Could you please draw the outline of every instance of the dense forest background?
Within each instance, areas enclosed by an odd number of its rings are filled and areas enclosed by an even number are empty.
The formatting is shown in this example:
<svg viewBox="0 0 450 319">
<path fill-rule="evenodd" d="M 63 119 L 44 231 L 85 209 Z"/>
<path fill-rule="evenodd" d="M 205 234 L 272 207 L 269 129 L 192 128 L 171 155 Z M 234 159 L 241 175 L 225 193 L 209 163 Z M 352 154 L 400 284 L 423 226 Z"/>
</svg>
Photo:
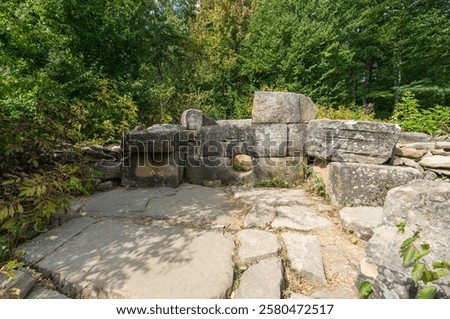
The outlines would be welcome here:
<svg viewBox="0 0 450 319">
<path fill-rule="evenodd" d="M 250 118 L 254 90 L 292 91 L 308 95 L 324 109 L 338 112 L 336 116 L 351 117 L 356 114 L 398 122 L 406 129 L 445 134 L 450 130 L 450 2 L 446 0 L 126 0 L 0 0 L 0 272 L 16 267 L 15 261 L 5 262 L 15 255 L 14 248 L 19 241 L 28 238 L 40 230 L 51 215 L 69 205 L 69 196 L 89 191 L 90 172 L 82 169 L 80 163 L 61 163 L 55 160 L 53 151 L 86 143 L 106 143 L 120 140 L 121 133 L 139 124 L 149 126 L 155 123 L 176 123 L 185 108 L 199 108 L 212 118 Z"/>
</svg>

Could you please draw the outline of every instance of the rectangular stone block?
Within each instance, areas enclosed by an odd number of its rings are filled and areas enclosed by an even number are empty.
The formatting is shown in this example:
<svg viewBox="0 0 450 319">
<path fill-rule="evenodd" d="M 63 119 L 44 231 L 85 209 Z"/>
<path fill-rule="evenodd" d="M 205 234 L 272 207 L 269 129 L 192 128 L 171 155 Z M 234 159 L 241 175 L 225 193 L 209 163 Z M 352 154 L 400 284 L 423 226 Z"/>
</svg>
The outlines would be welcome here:
<svg viewBox="0 0 450 319">
<path fill-rule="evenodd" d="M 334 162 L 329 165 L 329 193 L 332 203 L 339 205 L 364 206 L 383 206 L 387 192 L 391 189 L 406 184 L 415 179 L 420 179 L 424 174 L 413 168 L 378 165 L 373 165 L 350 163 L 340 163 Z"/>
<path fill-rule="evenodd" d="M 372 164 L 376 165 L 385 163 L 392 157 L 394 149 L 400 135 L 400 128 L 398 125 L 385 123 L 344 120 L 332 120 L 325 119 L 311 121 L 308 125 L 306 152 L 310 156 L 335 162 L 342 162 Z"/>
<path fill-rule="evenodd" d="M 264 92 L 260 91 L 255 93 L 252 112 L 252 123 L 257 124 L 281 123 L 285 124 L 292 123 L 306 123 L 315 118 L 317 113 L 317 108 L 310 98 L 301 94 L 286 92 Z"/>
<path fill-rule="evenodd" d="M 297 156 L 303 157 L 304 153 L 304 146 L 307 140 L 307 131 L 308 125 L 304 123 L 300 123 L 298 124 L 288 124 L 288 156 L 294 156 L 299 157 Z"/>
<path fill-rule="evenodd" d="M 125 159 L 123 170 L 122 183 L 123 186 L 141 187 L 158 187 L 169 186 L 176 187 L 182 182 L 184 170 L 184 162 L 185 152 L 173 152 L 168 154 L 160 153 L 142 153 L 138 154 L 134 153 L 129 154 Z"/>
<path fill-rule="evenodd" d="M 130 153 L 168 153 L 185 149 L 192 142 L 196 140 L 197 131 L 191 130 L 186 130 L 175 128 L 171 128 L 169 129 L 153 129 L 149 131 L 138 131 L 126 132 L 123 134 L 122 147 L 125 156 Z"/>
<path fill-rule="evenodd" d="M 232 157 L 237 154 L 246 154 L 255 157 L 282 157 L 287 155 L 288 134 L 286 124 L 254 125 L 246 125 L 250 123 L 247 122 L 234 125 L 204 127 L 200 130 L 199 137 L 199 142 L 196 146 L 198 150 L 197 154 L 203 157 L 213 156 L 226 157 Z"/>
<path fill-rule="evenodd" d="M 254 166 L 252 171 L 254 176 L 255 180 L 269 179 L 278 178 L 289 182 L 290 183 L 297 182 L 304 179 L 304 174 L 303 167 L 306 163 L 306 158 L 300 157 L 281 157 L 277 158 L 276 157 L 272 158 L 260 158 L 255 161 Z"/>
</svg>

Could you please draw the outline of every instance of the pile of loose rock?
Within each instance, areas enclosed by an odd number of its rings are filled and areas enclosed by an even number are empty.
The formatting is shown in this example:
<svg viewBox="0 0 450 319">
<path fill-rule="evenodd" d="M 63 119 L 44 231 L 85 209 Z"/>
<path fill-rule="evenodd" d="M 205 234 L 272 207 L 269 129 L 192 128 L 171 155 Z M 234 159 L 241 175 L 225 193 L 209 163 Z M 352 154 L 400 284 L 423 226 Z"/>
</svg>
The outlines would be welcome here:
<svg viewBox="0 0 450 319">
<path fill-rule="evenodd" d="M 394 153 L 395 157 L 393 159 L 392 164 L 399 167 L 400 165 L 412 167 L 426 174 L 426 179 L 434 179 L 438 176 L 450 176 L 450 136 L 442 136 L 435 139 L 428 135 L 423 133 L 405 133 L 407 132 L 401 134 L 400 139 L 396 146 Z"/>
</svg>

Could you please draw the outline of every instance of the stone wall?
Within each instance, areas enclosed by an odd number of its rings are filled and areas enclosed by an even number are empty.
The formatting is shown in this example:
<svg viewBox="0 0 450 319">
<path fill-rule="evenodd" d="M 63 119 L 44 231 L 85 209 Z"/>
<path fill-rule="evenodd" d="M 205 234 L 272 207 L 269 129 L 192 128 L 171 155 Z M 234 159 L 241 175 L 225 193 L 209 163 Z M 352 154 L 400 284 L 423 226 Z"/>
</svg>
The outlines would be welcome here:
<svg viewBox="0 0 450 319">
<path fill-rule="evenodd" d="M 318 110 L 312 100 L 301 94 L 282 92 L 255 92 L 252 119 L 215 121 L 204 116 L 201 111 L 193 109 L 185 110 L 178 125 L 168 124 L 155 125 L 147 129 L 137 129 L 124 133 L 121 148 L 84 148 L 83 152 L 97 160 L 91 166 L 99 171 L 101 185 L 120 182 L 124 186 L 152 187 L 165 186 L 177 187 L 182 182 L 212 186 L 252 183 L 262 179 L 278 178 L 293 182 L 303 179 L 303 167 L 307 164 L 323 179 L 333 204 L 352 206 L 358 205 L 375 206 L 383 205 L 388 190 L 421 178 L 432 180 L 440 176 L 450 176 L 450 140 L 447 136 L 435 139 L 424 133 L 403 133 L 398 125 L 388 123 L 344 120 L 315 119 Z"/>
</svg>

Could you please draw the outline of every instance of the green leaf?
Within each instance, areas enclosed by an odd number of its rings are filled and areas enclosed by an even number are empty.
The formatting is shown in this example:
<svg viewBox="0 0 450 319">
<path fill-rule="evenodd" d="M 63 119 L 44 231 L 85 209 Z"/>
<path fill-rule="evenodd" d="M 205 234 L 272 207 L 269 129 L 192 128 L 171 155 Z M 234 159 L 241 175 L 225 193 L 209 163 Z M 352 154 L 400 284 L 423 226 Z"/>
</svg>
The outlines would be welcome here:
<svg viewBox="0 0 450 319">
<path fill-rule="evenodd" d="M 422 276 L 422 281 L 426 284 L 433 281 L 435 277 L 434 274 L 434 272 L 428 269 L 425 269 Z"/>
<path fill-rule="evenodd" d="M 400 234 L 404 234 L 405 230 L 406 222 L 404 221 L 400 221 L 402 222 L 398 222 L 396 226 L 397 226 L 398 233 Z"/>
<path fill-rule="evenodd" d="M 421 263 L 416 263 L 414 266 L 414 267 L 411 274 L 412 274 L 412 279 L 416 286 L 417 286 L 419 281 L 422 277 L 426 269 L 426 268 L 425 264 Z"/>
<path fill-rule="evenodd" d="M 416 260 L 418 260 L 423 257 L 429 254 L 430 252 L 430 248 L 429 244 L 422 244 L 421 246 L 421 250 L 417 252 L 414 258 Z"/>
<path fill-rule="evenodd" d="M 411 244 L 417 240 L 417 237 L 413 236 L 414 237 L 410 237 L 404 240 L 400 248 L 401 250 L 405 250 L 404 249 L 409 247 Z"/>
<path fill-rule="evenodd" d="M 448 261 L 443 261 L 441 262 L 435 262 L 433 263 L 433 267 L 434 269 L 445 268 L 449 270 L 450 270 L 450 263 L 446 262 Z"/>
<path fill-rule="evenodd" d="M 372 295 L 373 291 L 373 286 L 371 282 L 367 281 L 366 281 L 362 283 L 359 288 L 359 292 L 360 298 L 365 299 L 367 299 Z"/>
<path fill-rule="evenodd" d="M 407 249 L 406 249 L 403 255 L 403 266 L 407 266 L 408 265 L 413 261 L 415 256 L 417 252 L 417 249 L 412 245 Z"/>
<path fill-rule="evenodd" d="M 431 286 L 427 286 L 420 290 L 420 291 L 418 295 L 418 299 L 434 299 L 435 295 L 437 291 L 435 287 Z"/>
</svg>

